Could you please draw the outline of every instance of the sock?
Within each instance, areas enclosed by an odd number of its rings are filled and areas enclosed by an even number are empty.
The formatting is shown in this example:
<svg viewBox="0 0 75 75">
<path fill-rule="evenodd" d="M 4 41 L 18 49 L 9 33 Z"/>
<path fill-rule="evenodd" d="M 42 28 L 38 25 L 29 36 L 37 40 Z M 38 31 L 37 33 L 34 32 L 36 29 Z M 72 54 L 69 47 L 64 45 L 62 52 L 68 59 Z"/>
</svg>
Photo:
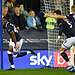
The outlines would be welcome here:
<svg viewBox="0 0 75 75">
<path fill-rule="evenodd" d="M 21 57 L 27 55 L 27 52 L 22 52 L 16 55 L 18 56 L 15 57 Z"/>
<path fill-rule="evenodd" d="M 74 53 L 72 52 L 70 52 L 70 57 L 71 55 L 70 60 L 71 63 L 74 67 Z"/>
<path fill-rule="evenodd" d="M 71 55 L 70 60 L 71 63 L 74 67 L 74 54 L 75 46 L 72 46 L 70 49 L 70 57 Z"/>
<path fill-rule="evenodd" d="M 9 61 L 11 65 L 15 64 L 13 62 L 13 58 L 12 54 L 8 54 Z"/>
<path fill-rule="evenodd" d="M 61 55 L 67 63 L 68 61 L 69 63 L 69 59 L 66 53 L 64 52 L 62 52 Z"/>
<path fill-rule="evenodd" d="M 13 65 L 14 64 L 13 59 L 13 57 L 12 52 L 8 51 L 8 58 L 11 65 Z"/>
</svg>

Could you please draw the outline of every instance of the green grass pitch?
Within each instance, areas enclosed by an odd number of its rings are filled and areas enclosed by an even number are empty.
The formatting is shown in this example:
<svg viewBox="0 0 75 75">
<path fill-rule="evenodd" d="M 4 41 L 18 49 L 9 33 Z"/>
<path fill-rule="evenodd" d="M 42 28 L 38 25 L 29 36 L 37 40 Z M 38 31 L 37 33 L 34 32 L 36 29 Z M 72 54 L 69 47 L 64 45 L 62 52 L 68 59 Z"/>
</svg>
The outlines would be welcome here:
<svg viewBox="0 0 75 75">
<path fill-rule="evenodd" d="M 4 70 L 0 70 L 0 75 L 75 75 L 75 71 L 74 73 L 71 73 L 62 68 L 54 69 L 55 68 L 52 68 L 48 69 L 24 69 L 20 70 L 19 68 L 19 70 L 9 71 Z"/>
</svg>

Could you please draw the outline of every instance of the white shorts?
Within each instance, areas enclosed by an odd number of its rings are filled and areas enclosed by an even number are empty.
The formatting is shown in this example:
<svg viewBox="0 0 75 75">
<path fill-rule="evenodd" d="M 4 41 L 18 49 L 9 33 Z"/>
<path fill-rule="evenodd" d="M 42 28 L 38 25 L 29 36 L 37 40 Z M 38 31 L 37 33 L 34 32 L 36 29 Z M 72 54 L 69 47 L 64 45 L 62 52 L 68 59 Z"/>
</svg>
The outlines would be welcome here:
<svg viewBox="0 0 75 75">
<path fill-rule="evenodd" d="M 13 48 L 13 52 L 19 52 L 21 49 L 23 42 L 24 39 L 19 40 L 21 41 L 16 42 L 18 45 L 19 43 L 19 48 L 17 50 L 15 47 L 15 43 L 13 42 L 12 41 L 10 38 L 9 46 L 12 46 Z"/>
<path fill-rule="evenodd" d="M 65 49 L 72 47 L 70 46 L 75 45 L 75 37 L 72 37 L 67 39 L 63 42 L 62 47 L 63 48 L 67 48 Z"/>
</svg>

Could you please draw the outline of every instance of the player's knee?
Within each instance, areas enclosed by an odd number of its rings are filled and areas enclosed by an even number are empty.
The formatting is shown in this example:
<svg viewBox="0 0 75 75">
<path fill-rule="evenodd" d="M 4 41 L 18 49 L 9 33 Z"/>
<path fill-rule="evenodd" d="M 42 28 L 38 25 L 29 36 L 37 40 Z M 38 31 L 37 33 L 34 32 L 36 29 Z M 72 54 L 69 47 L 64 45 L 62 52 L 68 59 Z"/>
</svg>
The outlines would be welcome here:
<svg viewBox="0 0 75 75">
<path fill-rule="evenodd" d="M 8 51 L 11 52 L 13 52 L 13 47 L 9 47 Z"/>
</svg>

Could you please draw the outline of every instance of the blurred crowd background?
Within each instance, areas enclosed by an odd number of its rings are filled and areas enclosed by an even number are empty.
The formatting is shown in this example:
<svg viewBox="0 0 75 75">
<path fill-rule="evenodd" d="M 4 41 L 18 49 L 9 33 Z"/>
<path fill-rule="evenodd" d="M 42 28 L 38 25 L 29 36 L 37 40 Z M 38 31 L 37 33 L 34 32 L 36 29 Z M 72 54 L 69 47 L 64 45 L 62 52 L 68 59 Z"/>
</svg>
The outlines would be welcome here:
<svg viewBox="0 0 75 75">
<path fill-rule="evenodd" d="M 50 31 L 50 34 L 48 34 L 46 24 L 47 26 L 46 18 L 44 16 L 45 13 L 51 11 L 51 12 L 55 10 L 56 9 L 62 10 L 61 11 L 63 15 L 66 15 L 70 13 L 70 0 L 2 0 L 2 17 L 4 17 L 10 22 L 14 24 L 19 31 L 19 33 L 24 39 L 32 39 L 33 42 L 31 43 L 26 42 L 26 40 L 25 41 L 23 45 L 22 49 L 26 49 L 30 48 L 37 49 L 48 49 L 48 47 L 55 48 L 59 48 L 61 44 L 61 40 L 58 45 L 57 43 L 56 45 L 55 41 L 52 40 L 55 39 L 56 39 L 58 34 L 58 29 L 52 29 L 54 30 Z M 7 34 L 5 30 L 3 30 L 3 48 L 6 49 L 8 48 L 9 36 L 7 36 Z M 49 45 L 48 41 L 50 41 L 47 39 L 51 39 L 52 41 Z M 75 2 L 75 1 L 73 2 L 74 4 Z M 55 26 L 57 26 L 56 24 Z M 50 35 L 52 36 L 49 36 Z"/>
</svg>

